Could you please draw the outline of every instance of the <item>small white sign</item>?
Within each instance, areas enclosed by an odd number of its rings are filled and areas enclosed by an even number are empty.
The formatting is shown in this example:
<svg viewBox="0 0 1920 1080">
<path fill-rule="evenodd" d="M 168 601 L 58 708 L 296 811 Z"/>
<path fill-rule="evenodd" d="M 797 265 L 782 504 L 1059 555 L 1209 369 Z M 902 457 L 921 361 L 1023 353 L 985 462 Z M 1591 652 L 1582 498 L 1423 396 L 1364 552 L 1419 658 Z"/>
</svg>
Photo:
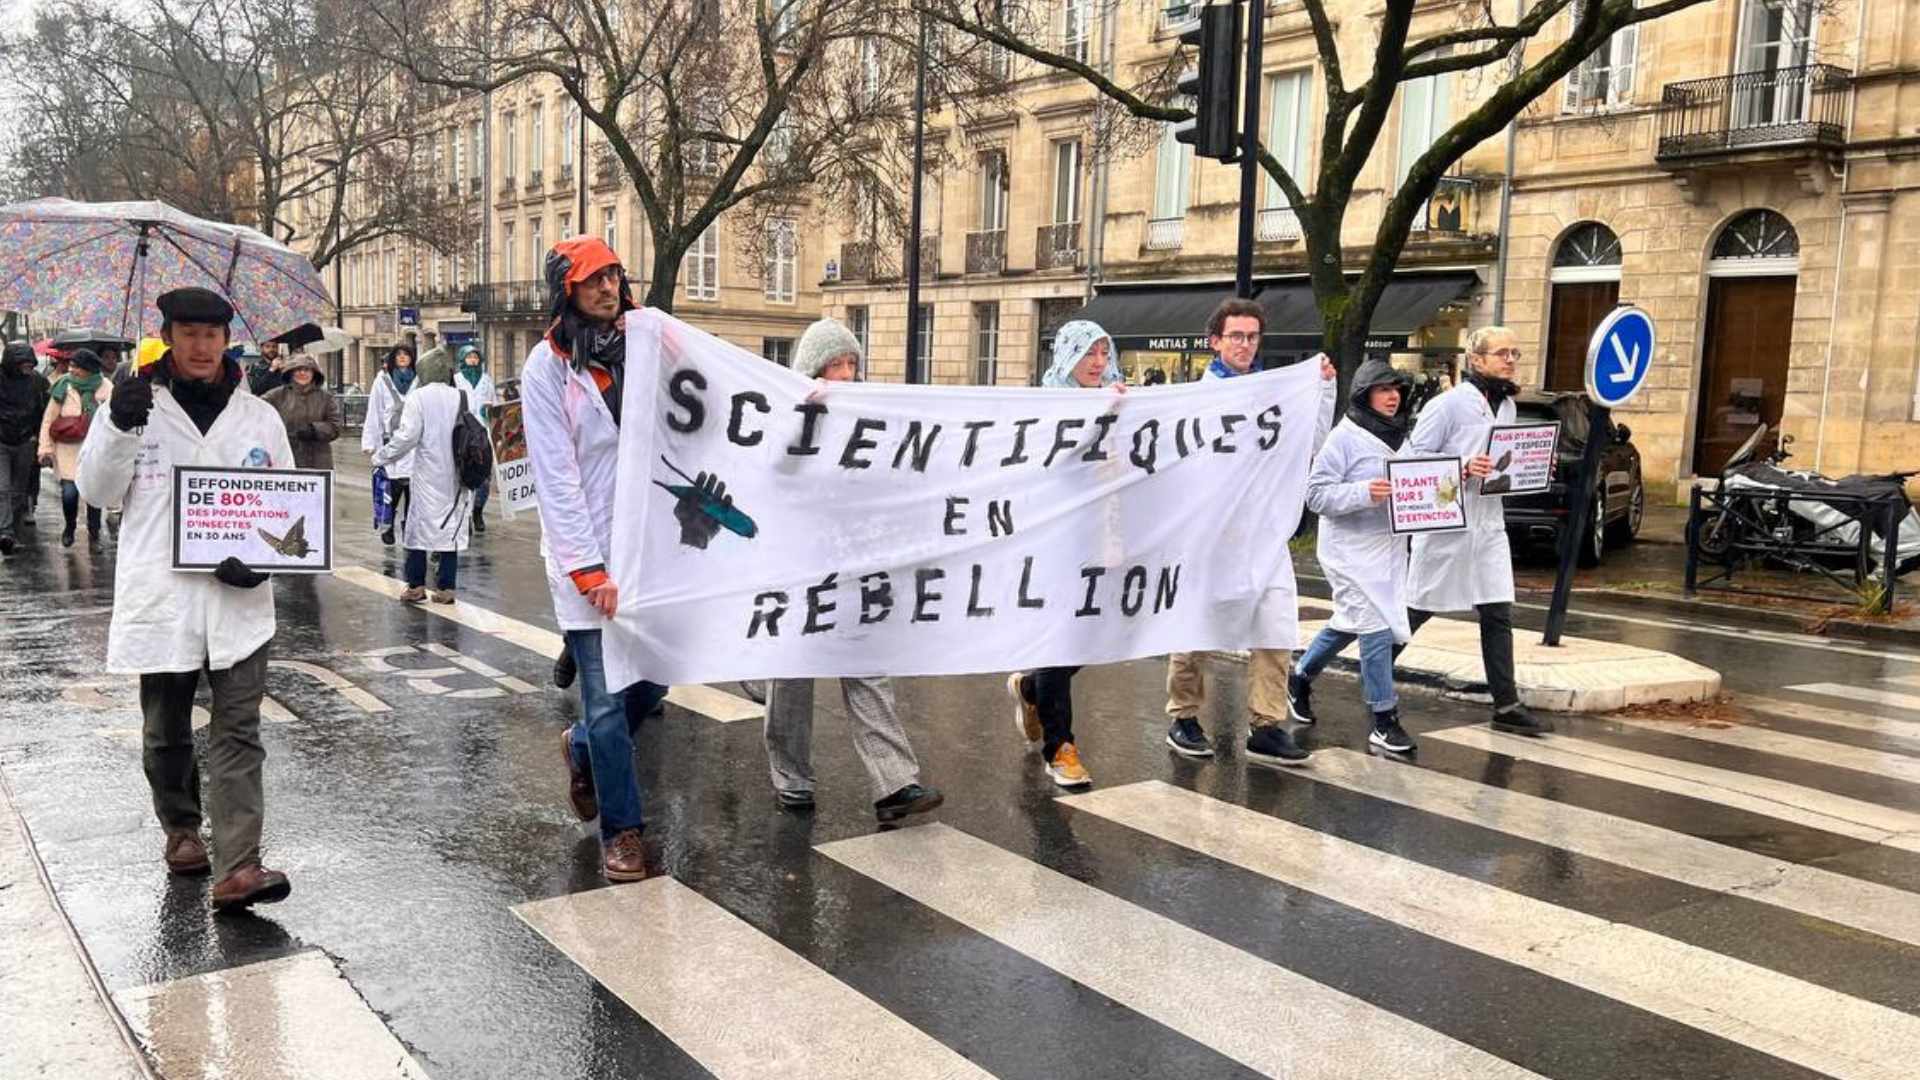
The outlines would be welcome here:
<svg viewBox="0 0 1920 1080">
<path fill-rule="evenodd" d="M 1391 531 L 1396 534 L 1428 533 L 1463 530 L 1468 526 L 1463 498 L 1464 482 L 1460 458 L 1450 457 L 1387 459 L 1387 475 L 1391 489 Z"/>
<path fill-rule="evenodd" d="M 210 572 L 228 557 L 236 558 L 255 571 L 278 573 L 329 573 L 332 569 L 333 475 L 330 471 L 174 466 L 174 514 L 172 568 L 177 571 Z"/>
<path fill-rule="evenodd" d="M 1482 482 L 1479 493 L 1486 496 L 1524 495 L 1545 492 L 1550 489 L 1560 427 L 1558 422 L 1540 424 L 1498 425 L 1492 428 L 1485 453 L 1492 461 L 1492 471 Z"/>
<path fill-rule="evenodd" d="M 514 393 L 517 399 L 502 401 L 490 407 L 489 419 L 493 444 L 495 477 L 494 494 L 503 506 L 507 517 L 538 508 L 533 470 L 526 443 L 522 405 L 517 398 L 517 386 L 508 385 L 502 391 Z"/>
</svg>

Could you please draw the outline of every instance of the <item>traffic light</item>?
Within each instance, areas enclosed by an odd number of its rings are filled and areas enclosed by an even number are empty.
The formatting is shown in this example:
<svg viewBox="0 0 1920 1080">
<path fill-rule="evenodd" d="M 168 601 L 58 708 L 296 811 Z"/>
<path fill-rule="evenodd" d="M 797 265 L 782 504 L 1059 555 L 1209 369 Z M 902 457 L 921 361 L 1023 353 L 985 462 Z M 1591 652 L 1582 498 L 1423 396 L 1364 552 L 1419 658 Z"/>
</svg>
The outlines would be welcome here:
<svg viewBox="0 0 1920 1080">
<path fill-rule="evenodd" d="M 1195 47 L 1198 55 L 1197 71 L 1181 79 L 1175 89 L 1193 103 L 1194 118 L 1178 123 L 1175 140 L 1193 145 L 1197 155 L 1229 163 L 1239 160 L 1236 115 L 1240 60 L 1240 10 L 1236 3 L 1202 6 L 1198 12 L 1198 25 L 1180 35 L 1181 42 Z"/>
</svg>

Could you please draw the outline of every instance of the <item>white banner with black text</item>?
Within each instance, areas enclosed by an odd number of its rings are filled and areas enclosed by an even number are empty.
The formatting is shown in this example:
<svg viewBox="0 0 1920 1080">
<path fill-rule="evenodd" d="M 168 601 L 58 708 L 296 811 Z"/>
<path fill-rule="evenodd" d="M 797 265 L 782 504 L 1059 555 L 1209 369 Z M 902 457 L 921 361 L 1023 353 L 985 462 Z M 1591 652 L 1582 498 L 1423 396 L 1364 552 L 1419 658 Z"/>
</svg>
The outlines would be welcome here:
<svg viewBox="0 0 1920 1080">
<path fill-rule="evenodd" d="M 1296 589 L 1288 542 L 1300 520 L 1321 392 L 1317 364 L 1146 391 L 816 383 L 652 309 L 629 317 L 618 481 L 609 565 L 620 607 L 604 641 L 609 685 L 685 684 L 768 677 L 955 674 L 1109 662 L 1176 651 L 1298 647 Z"/>
</svg>

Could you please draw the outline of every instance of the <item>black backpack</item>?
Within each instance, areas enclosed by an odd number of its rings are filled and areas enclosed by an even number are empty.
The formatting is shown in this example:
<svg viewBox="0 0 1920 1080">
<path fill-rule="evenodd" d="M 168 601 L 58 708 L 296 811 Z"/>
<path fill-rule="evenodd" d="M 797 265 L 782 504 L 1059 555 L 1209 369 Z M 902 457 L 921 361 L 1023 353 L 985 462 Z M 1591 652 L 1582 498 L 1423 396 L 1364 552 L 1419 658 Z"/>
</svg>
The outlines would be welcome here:
<svg viewBox="0 0 1920 1080">
<path fill-rule="evenodd" d="M 452 452 L 459 483 L 464 489 L 475 490 L 489 482 L 492 476 L 493 456 L 488 429 L 469 411 L 465 390 L 460 390 L 460 411 L 452 433 Z"/>
</svg>

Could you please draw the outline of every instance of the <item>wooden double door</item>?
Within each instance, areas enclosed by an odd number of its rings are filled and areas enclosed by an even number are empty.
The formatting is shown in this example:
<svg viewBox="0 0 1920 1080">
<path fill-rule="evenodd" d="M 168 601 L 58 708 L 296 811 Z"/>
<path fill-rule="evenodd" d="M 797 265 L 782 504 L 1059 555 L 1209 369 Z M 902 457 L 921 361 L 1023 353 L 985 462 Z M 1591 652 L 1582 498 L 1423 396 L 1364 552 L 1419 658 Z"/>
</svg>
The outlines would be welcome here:
<svg viewBox="0 0 1920 1080">
<path fill-rule="evenodd" d="M 1693 472 L 1699 476 L 1716 476 L 1730 457 L 1762 423 L 1777 430 L 1783 414 L 1797 279 L 1792 276 L 1711 278 L 1693 449 Z"/>
</svg>

